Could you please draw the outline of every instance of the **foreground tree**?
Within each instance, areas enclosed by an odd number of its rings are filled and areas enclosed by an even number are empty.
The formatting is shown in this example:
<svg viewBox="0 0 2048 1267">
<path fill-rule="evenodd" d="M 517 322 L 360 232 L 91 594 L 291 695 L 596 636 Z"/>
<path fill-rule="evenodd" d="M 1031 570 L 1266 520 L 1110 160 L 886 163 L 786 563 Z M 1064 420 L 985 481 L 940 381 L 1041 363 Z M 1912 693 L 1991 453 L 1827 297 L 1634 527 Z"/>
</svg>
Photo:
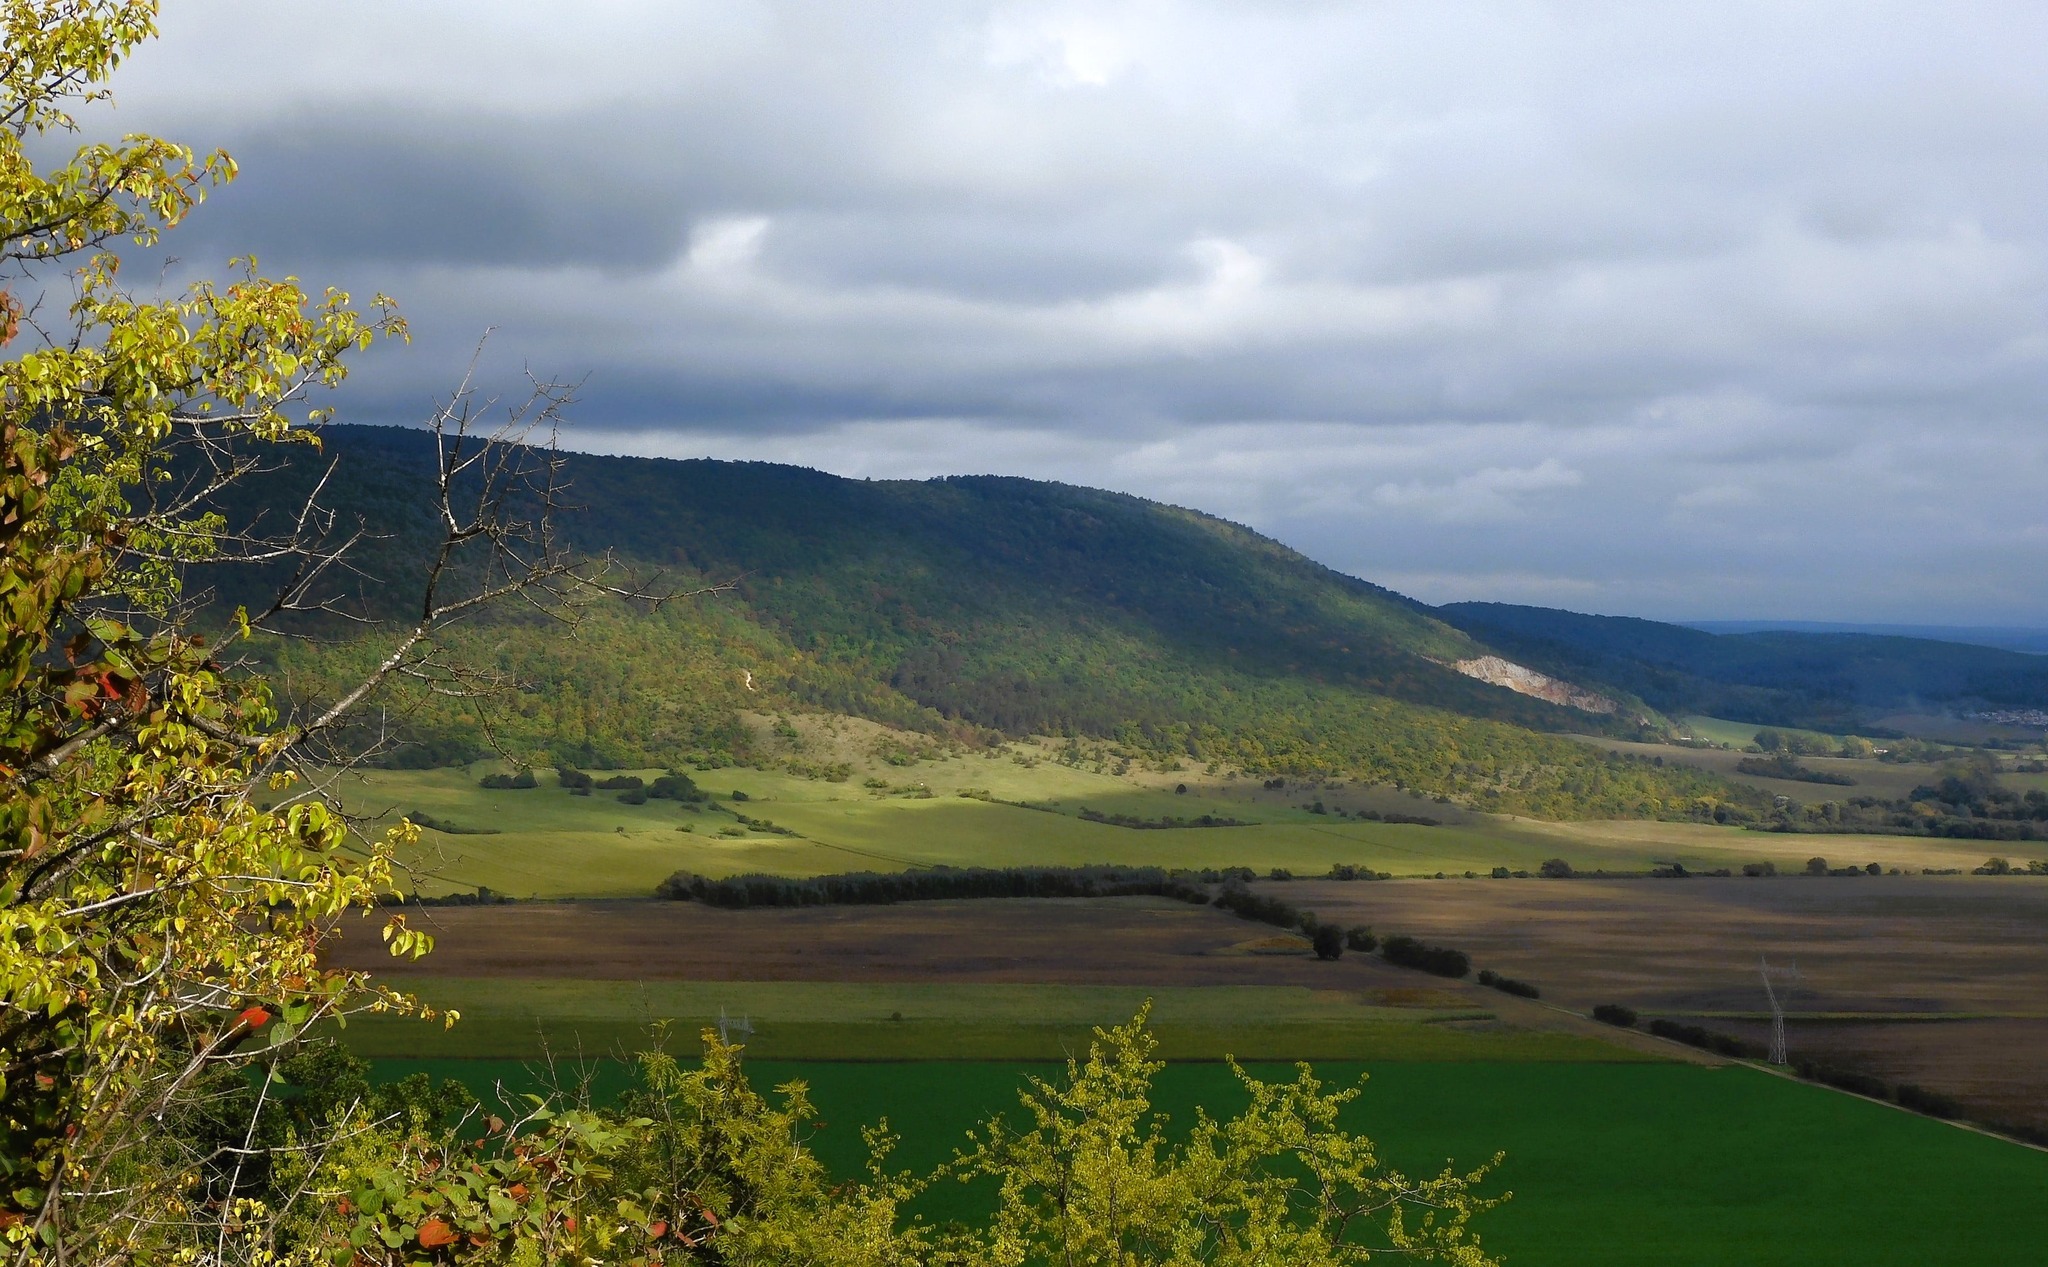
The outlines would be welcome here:
<svg viewBox="0 0 2048 1267">
<path fill-rule="evenodd" d="M 975 1146 L 955 1166 L 962 1177 L 984 1177 L 1000 1183 L 999 1214 L 986 1234 L 974 1236 L 972 1262 L 1011 1267 L 1029 1263 L 1216 1265 L 1365 1263 L 1378 1256 L 1480 1267 L 1490 1263 L 1467 1227 L 1471 1217 L 1507 1199 L 1475 1195 L 1489 1167 L 1415 1180 L 1388 1166 L 1371 1139 L 1342 1130 L 1338 1116 L 1360 1093 L 1356 1087 L 1328 1093 L 1304 1064 L 1293 1082 L 1263 1083 L 1231 1065 L 1251 1101 L 1244 1113 L 1222 1122 L 1201 1111 L 1184 1141 L 1174 1143 L 1150 1107 L 1151 1084 L 1161 1068 L 1142 1012 L 1127 1025 L 1097 1033 L 1085 1062 L 1070 1061 L 1064 1083 L 1032 1078 L 1022 1097 L 1029 1127 L 1017 1130 L 1000 1119 L 984 1125 Z"/>
<path fill-rule="evenodd" d="M 258 1217 L 237 1199 L 256 1158 L 250 1142 L 179 1129 L 240 1085 L 222 1073 L 291 1046 L 307 1027 L 357 1009 L 421 1011 L 410 999 L 321 964 L 318 948 L 341 914 L 392 891 L 394 850 L 412 836 L 407 823 L 378 839 L 354 830 L 306 776 L 335 758 L 334 737 L 352 712 L 397 680 L 461 691 L 467 678 L 441 650 L 444 629 L 495 600 L 518 594 L 551 612 L 608 587 L 604 560 L 578 563 L 558 550 L 549 522 L 560 492 L 553 450 L 474 437 L 477 413 L 466 387 L 433 422 L 442 442 L 437 514 L 444 535 L 424 565 L 417 607 L 383 642 L 374 669 L 328 703 L 283 716 L 263 679 L 237 657 L 298 615 L 328 611 L 362 530 L 340 523 L 313 498 L 264 524 L 232 528 L 213 507 L 226 488 L 264 472 L 266 449 L 313 444 L 326 413 L 310 399 L 343 381 L 348 354 L 405 329 L 382 296 L 364 310 L 333 289 L 319 295 L 235 261 L 230 284 L 196 283 L 170 298 L 140 300 L 121 286 L 118 243 L 149 247 L 235 172 L 231 161 L 147 136 L 82 146 L 68 164 L 39 172 L 28 152 L 77 127 L 69 111 L 104 98 L 106 77 L 155 27 L 150 0 L 5 0 L 0 13 L 0 330 L 10 354 L 0 365 L 0 1076 L 0 1232 L 17 1260 L 104 1261 L 223 1248 L 226 1228 Z M 181 591 L 187 567 L 260 567 L 277 585 L 268 603 L 205 630 Z M 513 425 L 550 427 L 562 397 L 543 387 Z M 393 917 L 382 932 L 395 954 L 422 954 L 429 941 Z"/>
<path fill-rule="evenodd" d="M 28 350 L 0 365 L 0 603 L 0 1112 L 1 1222 L 18 1257 L 80 1258 L 79 1232 L 92 1227 L 95 1257 L 119 1257 L 145 1244 L 201 1158 L 178 1158 L 167 1121 L 210 1072 L 264 1031 L 273 1041 L 362 998 L 368 983 L 318 965 L 319 928 L 390 884 L 388 845 L 349 858 L 345 825 L 317 800 L 266 811 L 251 793 L 268 786 L 282 795 L 295 776 L 266 691 L 224 675 L 220 651 L 178 621 L 177 567 L 217 552 L 216 524 L 196 498 L 152 505 L 181 443 L 283 442 L 315 412 L 292 413 L 310 390 L 340 381 L 344 352 L 402 328 L 386 311 L 363 315 L 340 293 L 317 298 L 247 269 L 226 289 L 202 283 L 170 301 L 138 302 L 118 284 L 117 239 L 148 245 L 233 172 L 231 162 L 148 137 L 83 147 L 67 166 L 39 174 L 23 150 L 26 140 L 75 127 L 65 109 L 102 97 L 105 75 L 154 28 L 150 4 L 13 2 L 0 12 L 0 256 L 7 264 L 6 335 Z M 55 283 L 71 285 L 76 298 L 56 312 Z"/>
</svg>

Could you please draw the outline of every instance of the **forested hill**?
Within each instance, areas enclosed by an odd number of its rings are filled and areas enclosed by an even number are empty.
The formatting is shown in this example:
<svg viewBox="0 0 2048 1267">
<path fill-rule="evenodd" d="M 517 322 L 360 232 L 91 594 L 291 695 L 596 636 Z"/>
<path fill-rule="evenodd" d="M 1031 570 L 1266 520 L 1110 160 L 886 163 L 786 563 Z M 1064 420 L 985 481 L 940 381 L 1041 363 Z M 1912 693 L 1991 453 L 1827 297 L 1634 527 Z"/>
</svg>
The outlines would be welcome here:
<svg viewBox="0 0 2048 1267">
<path fill-rule="evenodd" d="M 748 757 L 739 710 L 822 709 L 973 743 L 996 735 L 1063 734 L 1112 741 L 1131 753 L 1295 774 L 1324 773 L 1401 783 L 1487 807 L 1557 814 L 1693 813 L 1699 800 L 1742 795 L 1704 776 L 1616 758 L 1541 732 L 1640 733 L 1636 715 L 1582 713 L 1470 679 L 1446 664 L 1493 650 L 1395 594 L 1335 572 L 1237 524 L 1128 496 L 1005 477 L 862 482 L 782 465 L 571 456 L 569 470 L 580 511 L 565 522 L 575 543 L 666 569 L 671 585 L 729 581 L 728 591 L 651 610 L 620 603 L 596 605 L 573 641 L 532 617 L 509 613 L 466 635 L 470 650 L 520 684 L 491 722 L 498 739 L 529 758 L 641 765 Z M 337 427 L 327 432 L 340 505 L 389 535 L 367 555 L 377 597 L 407 594 L 428 530 L 429 443 L 417 432 Z M 427 698 L 398 718 L 412 761 L 454 760 L 484 750 L 483 725 L 450 702 Z M 275 654 L 293 690 L 313 695 L 374 654 L 375 634 L 343 647 L 282 646 Z M 319 467 L 309 452 L 259 490 L 265 505 L 287 505 Z"/>
<path fill-rule="evenodd" d="M 1591 615 L 1498 603 L 1458 603 L 1435 609 L 1438 616 L 1523 662 L 1552 673 L 1610 684 L 1671 715 L 1695 713 L 1765 724 L 1842 731 L 1868 728 L 1871 718 L 1904 710 L 2048 709 L 2048 656 L 1937 640 L 1874 634 L 1776 631 L 1721 634 L 1640 619 Z"/>
<path fill-rule="evenodd" d="M 1169 666 L 1225 668 L 1246 678 L 1341 686 L 1541 729 L 1601 730 L 1611 721 L 1478 682 L 1448 666 L 1489 649 L 1388 590 L 1339 573 L 1237 524 L 1126 495 L 1024 479 L 984 476 L 917 481 L 865 481 L 769 463 L 568 456 L 573 511 L 561 520 L 574 549 L 612 550 L 681 584 L 728 583 L 732 592 L 697 603 L 745 610 L 808 656 L 887 686 L 950 718 L 1013 733 L 1110 733 L 1126 722 L 1171 724 L 1187 711 L 1158 697 L 1174 690 Z M 391 429 L 335 428 L 327 432 L 326 455 L 341 459 L 341 503 L 396 536 L 379 571 L 402 573 L 432 525 L 424 511 L 430 456 L 424 435 Z M 266 498 L 287 496 L 286 482 L 272 481 Z"/>
</svg>

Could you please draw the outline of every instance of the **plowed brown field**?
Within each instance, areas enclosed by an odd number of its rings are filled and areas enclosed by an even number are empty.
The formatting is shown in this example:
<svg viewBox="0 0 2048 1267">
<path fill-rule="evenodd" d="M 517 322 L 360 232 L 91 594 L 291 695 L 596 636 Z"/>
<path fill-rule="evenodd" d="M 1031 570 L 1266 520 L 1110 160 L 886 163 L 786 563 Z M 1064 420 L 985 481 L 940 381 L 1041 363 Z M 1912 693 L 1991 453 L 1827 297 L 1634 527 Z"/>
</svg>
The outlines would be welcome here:
<svg viewBox="0 0 2048 1267">
<path fill-rule="evenodd" d="M 1748 879 L 1385 882 L 1376 884 L 1294 883 L 1288 899 L 1334 921 L 1365 923 L 1465 949 L 1478 964 L 1540 985 L 1546 998 L 1582 1010 L 1610 1001 L 1761 1040 L 1767 1029 L 1758 958 L 1800 971 L 1787 1022 L 1789 1051 L 1941 1090 L 1992 1118 L 2048 1129 L 2048 878 L 1879 876 Z"/>
<path fill-rule="evenodd" d="M 1270 985 L 1339 989 L 1411 1006 L 1483 1006 L 1516 1023 L 1572 1026 L 1548 1004 L 1582 1013 L 1605 1001 L 1753 1036 L 1763 1032 L 1759 955 L 1800 972 L 1789 1025 L 1790 1049 L 1947 1092 L 1985 1116 L 2048 1129 L 2048 880 L 2007 878 L 1891 877 L 1841 878 L 1302 882 L 1265 886 L 1327 920 L 1413 935 L 1468 951 L 1476 964 L 1541 986 L 1543 1004 L 1526 1003 L 1468 983 L 1443 981 L 1353 953 L 1336 964 L 1235 950 L 1274 931 L 1209 909 L 1156 899 L 947 902 L 738 911 L 648 900 L 421 909 L 411 919 L 439 935 L 437 953 L 414 965 L 386 959 L 368 921 L 337 947 L 336 962 L 378 969 L 383 976 L 632 980 L 1004 983 L 1173 986 Z"/>
</svg>

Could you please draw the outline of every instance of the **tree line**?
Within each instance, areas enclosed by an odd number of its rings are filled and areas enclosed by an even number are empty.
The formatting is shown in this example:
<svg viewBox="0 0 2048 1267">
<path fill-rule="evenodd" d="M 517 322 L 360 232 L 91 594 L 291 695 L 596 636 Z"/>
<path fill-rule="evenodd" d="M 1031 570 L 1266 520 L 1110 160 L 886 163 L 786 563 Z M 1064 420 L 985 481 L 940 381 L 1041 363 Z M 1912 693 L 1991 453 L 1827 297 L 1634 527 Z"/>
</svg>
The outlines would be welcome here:
<svg viewBox="0 0 2048 1267">
<path fill-rule="evenodd" d="M 1162 896 L 1195 903 L 1208 903 L 1210 894 L 1200 883 L 1156 867 L 1085 866 L 1029 866 L 994 868 L 942 866 L 901 872 L 860 872 L 801 878 L 751 874 L 714 879 L 690 872 L 678 872 L 658 884 L 655 895 L 669 900 L 698 902 L 725 909 L 827 905 L 884 905 L 902 902 L 970 899 Z"/>
</svg>

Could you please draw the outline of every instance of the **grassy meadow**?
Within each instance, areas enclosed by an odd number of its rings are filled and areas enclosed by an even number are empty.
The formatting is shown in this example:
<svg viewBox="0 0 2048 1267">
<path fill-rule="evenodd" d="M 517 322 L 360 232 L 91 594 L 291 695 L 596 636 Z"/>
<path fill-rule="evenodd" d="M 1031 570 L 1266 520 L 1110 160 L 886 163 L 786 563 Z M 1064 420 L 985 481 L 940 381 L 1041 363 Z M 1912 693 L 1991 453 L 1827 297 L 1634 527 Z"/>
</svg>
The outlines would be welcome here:
<svg viewBox="0 0 2048 1267">
<path fill-rule="evenodd" d="M 1756 723 L 1735 721 L 1701 715 L 1690 715 L 1678 719 L 1678 728 L 1685 736 L 1704 742 L 1729 745 L 1739 751 L 1753 742 L 1758 731 L 1766 728 Z M 1772 727 L 1783 734 L 1809 741 L 1833 743 L 1836 737 L 1822 732 L 1786 726 Z"/>
<path fill-rule="evenodd" d="M 1881 1267 L 2031 1262 L 2048 1234 L 2048 1155 L 1742 1067 L 1710 1068 L 1686 1064 L 1386 1060 L 1318 1063 L 1317 1075 L 1337 1086 L 1368 1078 L 1345 1123 L 1374 1137 L 1389 1160 L 1413 1173 L 1480 1164 L 1504 1151 L 1492 1190 L 1514 1198 L 1476 1223 L 1485 1245 L 1514 1267 L 1724 1267 L 1805 1267 L 1822 1262 Z M 854 1176 L 865 1157 L 858 1129 L 884 1118 L 903 1137 L 894 1163 L 917 1171 L 945 1160 L 979 1119 L 1017 1109 L 1016 1089 L 1027 1074 L 1058 1077 L 1056 1066 L 1005 1062 L 823 1063 L 757 1059 L 750 1071 L 763 1088 L 805 1082 L 820 1123 L 809 1143 L 836 1172 Z M 1197 1104 L 1215 1116 L 1236 1112 L 1245 1098 L 1226 1066 L 1214 1062 L 1169 1065 L 1155 1083 L 1154 1105 L 1176 1123 L 1189 1122 Z M 531 1086 L 540 1075 L 515 1061 L 377 1061 L 378 1074 L 397 1077 L 421 1069 L 480 1085 Z M 972 1216 L 988 1206 L 986 1192 L 948 1185 L 922 1198 L 927 1214 Z M 593 1066 L 599 1094 L 624 1086 L 627 1071 L 614 1062 Z M 1293 1076 L 1288 1066 L 1253 1064 L 1249 1071 L 1268 1080 Z"/>
<path fill-rule="evenodd" d="M 756 871 L 791 876 L 932 866 L 1118 863 L 1200 868 L 1242 865 L 1318 876 L 1340 862 L 1408 876 L 1534 869 L 1546 858 L 1563 857 L 1581 870 L 1639 871 L 1670 860 L 1701 871 L 1767 859 L 1795 867 L 1817 853 L 1905 868 L 1975 866 L 1986 854 L 1982 843 L 1909 837 L 1780 835 L 1698 824 L 1632 820 L 1561 824 L 1478 814 L 1393 789 L 1352 784 L 1266 790 L 1258 780 L 1217 775 L 1080 768 L 1048 759 L 1048 748 L 1015 745 L 994 754 L 939 757 L 904 767 L 875 763 L 838 782 L 749 767 L 692 773 L 714 801 L 689 808 L 665 799 L 627 805 L 614 793 L 571 796 L 544 770 L 537 789 L 485 790 L 477 782 L 492 764 L 419 771 L 369 771 L 343 782 L 340 791 L 351 809 L 386 824 L 415 809 L 460 831 L 427 831 L 410 861 L 419 892 L 489 889 L 516 897 L 641 897 L 678 869 L 716 876 Z M 1136 829 L 1083 820 L 1083 809 L 1151 821 L 1215 816 L 1243 826 Z M 1888 793 L 1925 777 L 1923 768 L 1843 761 Z M 1665 757 L 1731 765 L 1736 754 L 1662 748 Z M 1436 817 L 1434 827 L 1366 820 L 1364 811 Z M 743 825 L 740 813 L 782 832 Z M 1817 789 L 1788 783 L 1810 797 Z"/>
<path fill-rule="evenodd" d="M 1636 755 L 1661 756 L 1667 763 L 1686 765 L 1712 772 L 1739 783 L 1807 803 L 1852 795 L 1867 795 L 1889 800 L 1906 798 L 1914 788 L 1932 780 L 1930 766 L 1920 763 L 1891 763 L 1871 758 L 1800 756 L 1797 762 L 1815 771 L 1854 779 L 1853 785 L 1833 785 L 1747 774 L 1738 768 L 1740 762 L 1756 755 L 1741 750 L 1699 749 L 1657 744 L 1602 740 L 1587 740 L 1595 746 Z"/>
<path fill-rule="evenodd" d="M 547 1053 L 612 1057 L 648 1046 L 657 1024 L 667 1023 L 671 1050 L 694 1050 L 699 1032 L 725 1018 L 750 1025 L 749 1050 L 762 1058 L 814 1060 L 1048 1060 L 1083 1049 L 1093 1028 L 1128 1020 L 1149 998 L 1153 1030 L 1173 1059 L 1351 1059 L 1612 1062 L 1659 1058 L 1580 1034 L 1500 1024 L 1492 1011 L 1456 996 L 1420 988 L 1406 1005 L 1377 1004 L 1348 991 L 1279 986 L 1146 987 L 1013 984 L 614 981 L 495 978 L 407 980 L 405 987 L 424 1000 L 463 1014 L 455 1028 L 397 1018 L 359 1017 L 346 1030 L 348 1046 L 364 1057 L 533 1060 Z"/>
</svg>

